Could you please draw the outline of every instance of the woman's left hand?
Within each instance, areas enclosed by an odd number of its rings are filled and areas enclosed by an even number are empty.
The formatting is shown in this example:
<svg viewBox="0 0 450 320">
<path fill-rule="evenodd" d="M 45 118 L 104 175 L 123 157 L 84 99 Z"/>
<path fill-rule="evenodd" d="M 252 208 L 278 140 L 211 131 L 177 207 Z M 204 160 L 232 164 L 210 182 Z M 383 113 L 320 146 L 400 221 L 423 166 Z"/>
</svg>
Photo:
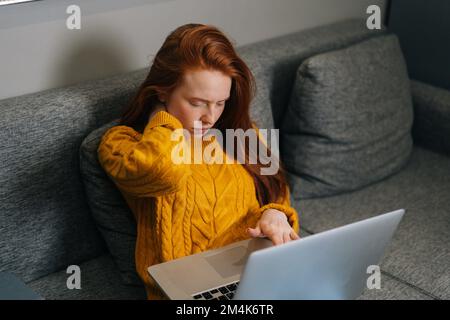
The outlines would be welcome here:
<svg viewBox="0 0 450 320">
<path fill-rule="evenodd" d="M 293 228 L 289 225 L 286 214 L 278 210 L 274 209 L 266 209 L 263 213 L 255 228 L 248 228 L 247 231 L 251 237 L 266 237 L 270 238 L 274 245 L 282 244 L 290 241 L 295 240 L 300 238 Z"/>
</svg>

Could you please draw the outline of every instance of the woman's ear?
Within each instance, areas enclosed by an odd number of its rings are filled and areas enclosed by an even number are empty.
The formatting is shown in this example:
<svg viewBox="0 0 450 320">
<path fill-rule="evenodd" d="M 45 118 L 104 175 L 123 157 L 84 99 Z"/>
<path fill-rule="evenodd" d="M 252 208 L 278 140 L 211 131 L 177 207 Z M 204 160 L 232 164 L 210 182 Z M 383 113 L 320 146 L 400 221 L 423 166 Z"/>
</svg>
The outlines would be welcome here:
<svg viewBox="0 0 450 320">
<path fill-rule="evenodd" d="M 166 100 L 167 102 L 167 96 L 165 94 L 159 93 L 158 94 L 158 99 L 165 107 L 167 103 Z"/>
</svg>

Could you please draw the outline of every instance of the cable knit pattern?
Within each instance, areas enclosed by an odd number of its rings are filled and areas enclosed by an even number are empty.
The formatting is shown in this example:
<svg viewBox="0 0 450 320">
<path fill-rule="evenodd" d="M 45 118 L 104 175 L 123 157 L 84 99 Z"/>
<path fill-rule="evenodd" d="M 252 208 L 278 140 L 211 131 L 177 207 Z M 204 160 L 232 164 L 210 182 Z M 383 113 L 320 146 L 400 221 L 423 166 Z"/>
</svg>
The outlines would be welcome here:
<svg viewBox="0 0 450 320">
<path fill-rule="evenodd" d="M 182 128 L 181 122 L 175 117 L 164 111 L 160 111 L 152 117 L 142 134 L 127 126 L 117 126 L 110 129 L 104 134 L 98 149 L 98 156 L 100 163 L 105 171 L 119 189 L 130 207 L 137 221 L 136 268 L 145 285 L 149 299 L 165 299 L 164 295 L 148 274 L 147 268 L 151 265 L 219 247 L 248 238 L 246 228 L 254 227 L 265 209 L 273 208 L 284 212 L 295 231 L 299 232 L 298 215 L 294 208 L 290 207 L 289 189 L 284 199 L 260 207 L 256 197 L 256 192 L 253 180 L 243 166 L 238 163 L 229 164 L 225 163 L 175 164 L 171 159 L 172 148 L 179 143 L 183 143 L 191 152 L 191 160 L 194 156 L 194 139 L 186 141 L 184 137 L 177 141 L 171 141 L 170 136 L 174 129 Z M 228 157 L 216 140 L 199 142 L 202 148 L 214 143 L 219 146 L 216 156 Z"/>
</svg>

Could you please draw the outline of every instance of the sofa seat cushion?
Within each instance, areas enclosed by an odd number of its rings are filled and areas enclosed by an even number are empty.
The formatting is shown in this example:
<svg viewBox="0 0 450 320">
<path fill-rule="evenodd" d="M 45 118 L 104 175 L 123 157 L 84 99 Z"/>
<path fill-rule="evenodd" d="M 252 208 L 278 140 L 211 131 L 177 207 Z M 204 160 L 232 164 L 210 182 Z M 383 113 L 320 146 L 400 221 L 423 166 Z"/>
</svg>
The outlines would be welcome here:
<svg viewBox="0 0 450 320">
<path fill-rule="evenodd" d="M 382 273 L 381 278 L 381 289 L 368 289 L 366 288 L 357 300 L 433 300 L 433 297 L 422 291 L 422 290 L 400 280 L 386 273 Z"/>
<path fill-rule="evenodd" d="M 81 272 L 81 289 L 68 289 L 66 283 L 68 278 L 71 274 L 66 273 L 65 269 L 51 274 L 31 282 L 27 284 L 30 288 L 47 300 L 63 300 L 68 299 L 72 300 L 111 299 L 146 299 L 145 290 L 143 286 L 136 286 L 124 285 L 119 271 L 116 266 L 110 254 L 106 254 L 93 259 L 79 265 Z"/>
<path fill-rule="evenodd" d="M 402 208 L 407 210 L 387 250 L 380 267 L 386 274 L 405 282 L 417 288 L 432 298 L 450 299 L 450 275 L 448 271 L 450 266 L 450 199 L 448 195 L 450 188 L 450 158 L 415 145 L 409 163 L 397 174 L 362 189 L 337 196 L 306 200 L 294 199 L 293 206 L 299 211 L 302 228 L 314 233 L 320 232 L 380 214 Z"/>
<path fill-rule="evenodd" d="M 333 195 L 357 189 L 380 180 L 400 170 L 408 160 L 412 149 L 411 129 L 413 120 L 413 111 L 409 80 L 405 63 L 398 40 L 395 35 L 386 35 L 372 38 L 346 48 L 316 55 L 309 58 L 299 67 L 290 102 L 281 129 L 281 154 L 289 173 L 288 177 L 293 185 L 292 193 L 297 197 L 310 198 Z"/>
</svg>

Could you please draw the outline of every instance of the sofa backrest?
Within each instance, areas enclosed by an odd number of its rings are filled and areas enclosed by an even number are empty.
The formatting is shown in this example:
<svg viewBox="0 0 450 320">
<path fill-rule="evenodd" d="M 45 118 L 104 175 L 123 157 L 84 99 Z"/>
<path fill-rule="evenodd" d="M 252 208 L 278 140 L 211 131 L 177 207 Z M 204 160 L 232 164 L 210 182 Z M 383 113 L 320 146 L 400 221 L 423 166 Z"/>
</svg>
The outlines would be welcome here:
<svg viewBox="0 0 450 320">
<path fill-rule="evenodd" d="M 79 168 L 79 147 L 85 136 L 94 129 L 118 116 L 124 105 L 145 75 L 144 70 L 119 76 L 12 98 L 0 101 L 0 108 L 2 115 L 0 119 L 0 229 L 0 271 L 12 271 L 24 281 L 30 281 L 50 273 L 87 260 L 96 256 L 105 251 L 105 246 L 92 220 L 86 201 Z"/>
<path fill-rule="evenodd" d="M 90 81 L 77 85 L 1 100 L 0 135 L 0 251 L 0 271 L 11 271 L 25 281 L 31 281 L 47 274 L 87 260 L 105 252 L 106 248 L 91 217 L 80 175 L 78 154 L 81 142 L 93 130 L 119 117 L 124 107 L 145 77 L 148 69 L 144 69 L 100 80 Z M 297 68 L 303 60 L 312 55 L 350 45 L 384 31 L 369 31 L 365 26 L 365 20 L 350 20 L 303 31 L 238 48 L 238 52 L 251 69 L 257 81 L 257 95 L 252 104 L 251 116 L 260 128 L 278 127 L 279 121 L 289 98 Z"/>
</svg>

